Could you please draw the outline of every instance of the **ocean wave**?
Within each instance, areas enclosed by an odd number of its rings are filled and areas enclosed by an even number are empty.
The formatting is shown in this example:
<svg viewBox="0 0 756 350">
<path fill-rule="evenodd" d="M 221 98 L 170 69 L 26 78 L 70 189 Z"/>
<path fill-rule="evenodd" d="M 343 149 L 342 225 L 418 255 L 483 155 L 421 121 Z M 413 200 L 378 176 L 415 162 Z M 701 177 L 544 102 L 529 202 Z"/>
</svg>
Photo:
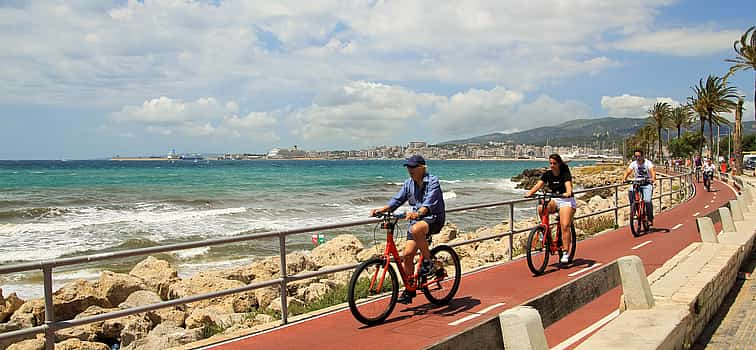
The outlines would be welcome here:
<svg viewBox="0 0 756 350">
<path fill-rule="evenodd" d="M 200 248 L 187 249 L 173 252 L 173 254 L 177 256 L 180 259 L 184 260 L 194 258 L 203 255 L 207 254 L 210 250 L 210 247 L 198 247 Z"/>
<path fill-rule="evenodd" d="M 237 214 L 247 212 L 246 208 L 242 207 L 204 210 L 171 210 L 165 211 L 143 210 L 115 210 L 90 207 L 71 211 L 65 215 L 55 217 L 63 220 L 41 223 L 12 224 L 0 226 L 0 234 L 19 234 L 35 232 L 63 232 L 99 225 L 107 225 L 125 222 L 137 222 L 145 224 L 150 224 L 187 221 L 196 222 L 208 217 Z"/>
<path fill-rule="evenodd" d="M 6 211 L 0 211 L 0 219 L 10 220 L 13 219 L 34 219 L 51 218 L 61 216 L 66 214 L 70 212 L 67 208 L 49 207 L 42 207 L 40 208 L 30 208 L 18 209 Z"/>
<path fill-rule="evenodd" d="M 340 207 L 341 205 L 337 203 L 323 203 L 319 206 L 324 207 Z"/>
<path fill-rule="evenodd" d="M 517 193 L 524 193 L 528 191 L 524 189 L 518 189 L 514 188 L 520 183 L 516 182 L 515 182 L 508 178 L 503 178 L 505 179 L 501 179 L 494 183 L 492 183 L 497 189 L 504 190 L 508 192 Z"/>
<path fill-rule="evenodd" d="M 443 183 L 447 183 L 454 184 L 462 182 L 462 180 L 439 180 L 439 182 Z"/>
</svg>

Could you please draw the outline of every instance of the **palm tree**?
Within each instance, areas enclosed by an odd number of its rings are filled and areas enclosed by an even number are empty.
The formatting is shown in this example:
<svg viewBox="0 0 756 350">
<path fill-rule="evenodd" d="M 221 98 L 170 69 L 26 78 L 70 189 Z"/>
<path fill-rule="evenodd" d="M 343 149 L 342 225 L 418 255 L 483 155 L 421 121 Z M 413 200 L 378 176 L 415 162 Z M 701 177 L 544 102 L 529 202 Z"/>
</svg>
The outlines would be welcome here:
<svg viewBox="0 0 756 350">
<path fill-rule="evenodd" d="M 732 124 L 725 118 L 715 113 L 712 117 L 707 120 L 709 124 L 709 148 L 712 153 L 714 149 L 714 143 L 713 132 L 714 126 L 718 126 L 727 125 L 728 127 Z"/>
<path fill-rule="evenodd" d="M 709 121 L 710 127 L 716 121 L 719 114 L 729 112 L 735 109 L 736 103 L 732 100 L 738 98 L 735 87 L 727 86 L 726 82 L 723 78 L 709 75 L 705 83 L 700 78 L 698 86 L 694 86 L 695 97 L 688 97 L 694 109 L 699 115 L 701 126 L 700 133 L 703 138 L 704 125 L 705 121 Z M 699 146 L 699 153 L 702 151 L 703 139 Z M 710 129 L 710 138 L 712 132 Z"/>
<path fill-rule="evenodd" d="M 698 151 L 698 155 L 702 155 L 703 144 L 705 140 L 703 136 L 706 120 L 707 122 L 707 112 L 705 107 L 700 99 L 696 97 L 688 97 L 692 109 L 695 111 L 697 118 L 700 123 L 699 138 Z"/>
<path fill-rule="evenodd" d="M 649 116 L 649 123 L 655 128 L 658 141 L 658 152 L 659 160 L 663 160 L 662 143 L 661 130 L 670 124 L 669 121 L 670 119 L 671 109 L 670 105 L 666 102 L 658 102 L 648 110 Z"/>
<path fill-rule="evenodd" d="M 738 102 L 735 112 L 735 124 L 734 131 L 732 136 L 734 140 L 733 143 L 733 149 L 736 159 L 736 175 L 743 175 L 743 171 L 742 166 L 743 166 L 742 143 L 742 119 L 744 99 L 741 95 Z"/>
<path fill-rule="evenodd" d="M 693 122 L 693 118 L 691 108 L 689 105 L 684 105 L 673 108 L 670 117 L 670 125 L 676 127 L 677 131 L 677 138 L 679 138 L 681 134 L 681 129 L 690 126 Z"/>
<path fill-rule="evenodd" d="M 734 63 L 733 67 L 730 67 L 729 72 L 725 75 L 725 79 L 739 70 L 748 70 L 750 69 L 756 71 L 756 26 L 752 26 L 742 35 L 740 40 L 734 42 L 734 49 L 738 57 L 731 59 L 725 59 L 726 62 Z M 754 80 L 754 96 L 756 96 L 756 77 Z M 756 121 L 756 108 L 754 109 L 754 118 Z M 756 98 L 754 101 L 754 106 L 756 106 Z"/>
</svg>

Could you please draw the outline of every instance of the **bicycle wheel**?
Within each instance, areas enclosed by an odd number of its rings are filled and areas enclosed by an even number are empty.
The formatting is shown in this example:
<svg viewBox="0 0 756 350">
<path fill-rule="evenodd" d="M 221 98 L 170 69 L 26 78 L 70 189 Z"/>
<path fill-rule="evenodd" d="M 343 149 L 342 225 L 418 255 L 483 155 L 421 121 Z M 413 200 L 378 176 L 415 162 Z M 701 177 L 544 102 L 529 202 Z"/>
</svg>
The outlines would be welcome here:
<svg viewBox="0 0 756 350">
<path fill-rule="evenodd" d="M 434 282 L 422 288 L 422 290 L 428 300 L 435 305 L 443 305 L 448 304 L 457 292 L 461 279 L 461 269 L 460 260 L 457 254 L 451 247 L 445 245 L 441 245 L 432 249 L 430 253 L 432 260 L 436 264 L 437 271 L 436 276 L 437 282 Z M 425 282 L 425 276 L 421 282 Z"/>
<path fill-rule="evenodd" d="M 350 310 L 354 317 L 360 322 L 369 326 L 381 323 L 388 317 L 395 307 L 398 295 L 399 286 L 396 273 L 390 265 L 387 266 L 383 258 L 376 258 L 364 262 L 357 267 L 350 280 L 348 288 L 348 301 Z"/>
<path fill-rule="evenodd" d="M 642 218 L 642 214 L 640 213 L 641 207 L 641 203 L 637 201 L 632 204 L 630 214 L 630 226 L 631 232 L 635 238 L 641 236 L 642 223 L 641 225 Z"/>
<path fill-rule="evenodd" d="M 568 251 L 569 257 L 568 263 L 572 263 L 573 260 L 575 255 L 576 247 L 576 231 L 574 225 L 574 223 L 571 223 L 570 229 L 571 233 L 569 249 Z M 560 258 L 562 254 L 564 250 L 560 248 L 559 253 Z"/>
<path fill-rule="evenodd" d="M 704 185 L 708 193 L 709 191 L 710 193 L 710 189 L 711 181 L 708 177 L 704 179 Z"/>
<path fill-rule="evenodd" d="M 526 242 L 526 256 L 529 269 L 536 275 L 541 275 L 544 271 L 548 263 L 549 255 L 550 253 L 547 240 L 549 239 L 544 236 L 545 228 L 542 226 L 536 226 L 530 233 Z"/>
</svg>

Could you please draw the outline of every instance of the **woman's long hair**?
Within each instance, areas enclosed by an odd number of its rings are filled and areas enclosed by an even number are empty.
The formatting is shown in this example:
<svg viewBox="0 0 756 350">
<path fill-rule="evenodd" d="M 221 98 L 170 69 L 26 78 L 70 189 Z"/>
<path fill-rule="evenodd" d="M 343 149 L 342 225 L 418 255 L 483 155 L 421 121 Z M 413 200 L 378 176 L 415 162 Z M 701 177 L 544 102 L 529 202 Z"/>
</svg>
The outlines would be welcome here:
<svg viewBox="0 0 756 350">
<path fill-rule="evenodd" d="M 569 172 L 569 166 L 564 162 L 559 154 L 555 153 L 550 155 L 549 154 L 549 159 L 552 159 L 556 161 L 559 167 L 560 171 L 560 173 L 565 172 Z"/>
</svg>

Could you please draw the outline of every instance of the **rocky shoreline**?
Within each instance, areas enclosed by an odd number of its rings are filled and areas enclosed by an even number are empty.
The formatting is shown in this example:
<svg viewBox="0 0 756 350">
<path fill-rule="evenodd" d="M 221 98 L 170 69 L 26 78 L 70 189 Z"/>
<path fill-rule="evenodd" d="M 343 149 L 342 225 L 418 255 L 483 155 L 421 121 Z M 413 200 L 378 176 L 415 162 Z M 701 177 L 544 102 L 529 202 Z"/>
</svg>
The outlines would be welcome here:
<svg viewBox="0 0 756 350">
<path fill-rule="evenodd" d="M 134 350 L 178 347 L 215 335 L 219 337 L 273 327 L 279 324 L 276 320 L 281 311 L 278 285 L 241 293 L 62 330 L 56 332 L 56 349 L 83 349 L 108 350 L 117 347 L 123 350 Z M 127 273 L 103 271 L 97 281 L 76 280 L 55 291 L 53 297 L 56 319 L 73 319 L 200 294 L 238 287 L 279 277 L 279 256 L 258 259 L 250 264 L 221 270 L 201 272 L 187 278 L 179 278 L 177 269 L 167 261 L 149 257 L 138 263 Z M 344 233 L 307 252 L 296 252 L 287 255 L 287 275 L 294 275 L 307 271 L 316 271 L 339 265 L 357 263 L 379 254 L 385 245 L 366 247 L 353 235 Z M 305 310 L 346 285 L 352 273 L 348 271 L 287 283 L 288 311 Z M 0 288 L 0 333 L 44 324 L 44 303 L 42 299 L 22 300 L 13 293 L 4 298 Z M 509 260 L 509 238 L 505 237 L 461 246 L 455 248 L 461 259 L 463 272 Z M 624 166 L 582 166 L 571 170 L 577 189 L 588 189 L 619 182 Z M 492 227 L 484 227 L 472 232 L 460 232 L 452 222 L 433 238 L 435 243 L 453 243 L 507 232 L 510 224 L 503 222 Z M 614 204 L 614 191 L 599 191 L 577 195 L 578 215 L 609 208 Z M 0 341 L 0 350 L 44 349 L 44 337 L 39 335 L 26 340 Z M 525 170 L 513 179 L 528 189 L 539 177 L 543 170 Z M 603 228 L 581 225 L 580 220 L 576 224 L 579 236 L 589 235 Z M 516 256 L 523 248 L 526 233 L 515 234 L 513 250 Z M 598 218 L 594 226 L 614 222 L 614 212 L 609 212 Z M 524 229 L 537 223 L 536 217 L 514 223 L 515 229 Z M 627 220 L 626 209 L 620 212 L 620 223 Z M 627 195 L 619 195 L 620 204 L 627 203 Z"/>
</svg>

